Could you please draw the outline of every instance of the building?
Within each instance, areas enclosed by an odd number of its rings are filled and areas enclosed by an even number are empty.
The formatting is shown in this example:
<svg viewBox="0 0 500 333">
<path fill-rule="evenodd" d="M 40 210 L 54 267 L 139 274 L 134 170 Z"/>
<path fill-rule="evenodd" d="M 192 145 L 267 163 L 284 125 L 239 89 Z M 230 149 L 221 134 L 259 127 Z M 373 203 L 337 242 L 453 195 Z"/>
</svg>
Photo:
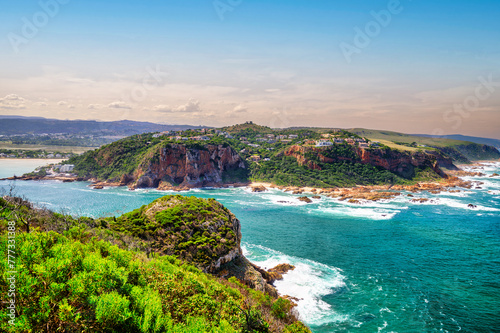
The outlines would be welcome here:
<svg viewBox="0 0 500 333">
<path fill-rule="evenodd" d="M 335 138 L 333 142 L 336 144 L 341 144 L 345 142 L 345 140 L 340 138 Z"/>
<path fill-rule="evenodd" d="M 355 143 L 354 139 L 350 138 L 345 139 L 346 142 L 351 145 L 354 145 Z"/>
<path fill-rule="evenodd" d="M 333 144 L 330 140 L 322 139 L 316 142 L 316 147 L 321 147 L 332 146 Z"/>
<path fill-rule="evenodd" d="M 297 139 L 298 137 L 298 135 L 290 134 L 292 135 L 288 135 L 288 138 L 291 139 Z"/>
<path fill-rule="evenodd" d="M 70 164 L 65 164 L 67 165 L 62 165 L 59 170 L 62 173 L 68 173 L 73 171 L 74 167 L 74 165 Z"/>
</svg>

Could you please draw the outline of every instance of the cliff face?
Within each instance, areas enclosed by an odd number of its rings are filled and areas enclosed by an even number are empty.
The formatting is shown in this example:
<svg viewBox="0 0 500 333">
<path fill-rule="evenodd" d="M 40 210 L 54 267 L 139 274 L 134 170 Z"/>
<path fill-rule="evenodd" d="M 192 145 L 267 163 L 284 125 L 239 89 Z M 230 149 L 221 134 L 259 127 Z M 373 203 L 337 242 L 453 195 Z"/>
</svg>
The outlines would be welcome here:
<svg viewBox="0 0 500 333">
<path fill-rule="evenodd" d="M 431 168 L 435 173 L 444 178 L 448 177 L 441 169 L 436 155 L 423 152 L 414 152 L 410 153 L 391 150 L 389 152 L 377 149 L 375 150 L 357 149 L 358 156 L 360 156 L 362 163 L 378 166 L 397 174 L 398 175 L 405 178 L 412 178 L 415 174 L 415 168 Z"/>
<path fill-rule="evenodd" d="M 147 155 L 134 174 L 136 181 L 135 187 L 158 187 L 161 183 L 166 186 L 175 185 L 193 187 L 221 185 L 223 181 L 223 177 L 225 173 L 246 168 L 244 161 L 241 158 L 231 147 L 225 147 L 221 145 L 207 145 L 202 148 L 189 148 L 184 145 L 177 144 L 173 144 L 166 147 L 162 147 L 152 155 Z"/>
<path fill-rule="evenodd" d="M 329 148 L 317 147 L 293 146 L 285 151 L 285 155 L 295 157 L 300 165 L 304 165 L 311 169 L 321 170 L 321 166 L 316 161 L 324 163 L 331 163 L 343 161 L 357 162 L 383 168 L 405 178 L 412 178 L 415 174 L 416 168 L 430 168 L 437 174 L 442 177 L 446 178 L 447 176 L 441 169 L 441 165 L 450 169 L 456 169 L 450 158 L 445 157 L 437 152 L 402 152 L 394 150 L 370 149 L 351 147 L 351 151 L 343 156 L 334 156 L 328 154 Z"/>
</svg>

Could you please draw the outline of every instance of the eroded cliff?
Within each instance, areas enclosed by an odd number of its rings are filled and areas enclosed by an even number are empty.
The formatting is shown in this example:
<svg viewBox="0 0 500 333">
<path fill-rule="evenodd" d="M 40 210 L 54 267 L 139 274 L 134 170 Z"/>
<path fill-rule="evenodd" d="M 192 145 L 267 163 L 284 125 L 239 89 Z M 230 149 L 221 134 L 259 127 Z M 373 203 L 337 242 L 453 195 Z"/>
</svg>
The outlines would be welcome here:
<svg viewBox="0 0 500 333">
<path fill-rule="evenodd" d="M 231 175 L 246 170 L 246 166 L 244 161 L 235 150 L 228 146 L 218 145 L 207 145 L 194 148 L 189 148 L 185 145 L 179 144 L 169 144 L 149 153 L 144 157 L 139 166 L 135 171 L 131 180 L 136 182 L 133 187 L 183 186 L 188 187 L 195 187 L 221 185 L 227 180 L 231 181 Z"/>
<path fill-rule="evenodd" d="M 333 151 L 338 147 L 320 147 L 298 146 L 294 145 L 285 150 L 284 154 L 295 158 L 299 164 L 313 170 L 322 170 L 321 164 L 325 163 L 329 164 L 344 161 L 361 163 L 383 168 L 401 177 L 408 179 L 415 177 L 417 169 L 430 169 L 435 173 L 441 177 L 446 178 L 446 173 L 440 168 L 443 166 L 449 169 L 456 169 L 452 162 L 452 160 L 435 151 L 428 151 L 406 152 L 388 149 L 367 149 L 355 147 L 345 147 L 340 151 Z"/>
</svg>

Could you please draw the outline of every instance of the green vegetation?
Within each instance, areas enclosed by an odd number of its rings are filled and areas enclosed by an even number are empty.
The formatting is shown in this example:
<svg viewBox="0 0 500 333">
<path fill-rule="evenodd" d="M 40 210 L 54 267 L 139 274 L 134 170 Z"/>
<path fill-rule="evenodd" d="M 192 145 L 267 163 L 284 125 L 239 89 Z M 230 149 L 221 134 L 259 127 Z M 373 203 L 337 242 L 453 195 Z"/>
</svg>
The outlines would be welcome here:
<svg viewBox="0 0 500 333">
<path fill-rule="evenodd" d="M 235 134 L 240 134 L 242 135 L 256 133 L 254 134 L 271 133 L 275 131 L 269 127 L 255 124 L 250 121 L 243 124 L 238 124 L 226 127 L 221 128 L 221 131 L 224 131 L 228 133 Z"/>
<path fill-rule="evenodd" d="M 465 143 L 461 141 L 449 139 L 422 137 L 411 135 L 390 131 L 378 130 L 374 130 L 358 128 L 355 128 L 348 131 L 375 141 L 380 140 L 385 140 L 393 142 L 401 143 L 410 144 L 414 142 L 420 145 L 423 145 L 435 147 L 442 147 L 451 146 Z"/>
<path fill-rule="evenodd" d="M 233 214 L 214 199 L 205 200 L 194 197 L 185 197 L 177 195 L 164 197 L 154 201 L 150 204 L 116 218 L 106 218 L 105 220 L 110 230 L 141 239 L 151 247 L 151 251 L 164 254 L 176 255 L 180 258 L 196 264 L 200 267 L 207 269 L 218 258 L 227 254 L 239 247 L 239 223 Z M 168 239 L 169 243 L 164 243 L 159 239 Z"/>
<path fill-rule="evenodd" d="M 151 151 L 152 152 L 156 149 L 155 145 L 160 143 L 160 139 L 154 138 L 152 134 L 145 134 L 132 136 L 112 143 L 108 145 L 104 146 L 97 150 L 90 151 L 82 155 L 71 158 L 66 163 L 75 165 L 75 172 L 78 176 L 85 177 L 89 177 L 101 179 L 119 180 L 122 175 L 128 175 L 133 173 L 137 168 L 146 154 Z"/>
<path fill-rule="evenodd" d="M 107 226 L 108 219 L 77 218 L 32 207 L 30 203 L 18 198 L 4 197 L 0 199 L 0 251 L 7 254 L 8 244 L 8 227 L 15 225 L 16 314 L 15 327 L 9 324 L 9 310 L 5 306 L 0 309 L 0 331 L 7 332 L 215 332 L 309 332 L 293 315 L 291 302 L 282 298 L 275 299 L 266 294 L 249 288 L 233 277 L 228 281 L 204 273 L 195 267 L 174 257 L 138 251 L 136 239 L 129 234 L 129 227 L 122 233 Z M 210 215 L 210 210 L 217 204 L 213 201 L 190 199 L 183 202 L 182 215 L 170 199 L 163 199 L 172 204 L 169 211 L 160 209 L 161 202 L 154 202 L 146 207 L 157 211 L 153 216 L 163 224 L 182 225 L 185 218 L 191 218 L 191 224 Z M 7 295 L 11 283 L 8 263 L 5 259 L 1 262 L 0 293 Z M 197 216 L 189 217 L 195 204 L 201 205 Z M 138 219 L 133 211 L 126 219 Z M 145 225 L 142 232 L 150 232 L 150 228 Z"/>
<path fill-rule="evenodd" d="M 323 170 L 318 170 L 312 169 L 306 166 L 300 166 L 295 158 L 283 156 L 279 159 L 277 158 L 270 161 L 252 165 L 253 167 L 252 179 L 258 181 L 271 182 L 281 186 L 342 187 L 360 185 L 385 184 L 393 184 L 404 183 L 404 179 L 382 168 L 378 168 L 370 165 L 347 161 L 336 162 L 332 163 L 316 163 Z"/>
</svg>

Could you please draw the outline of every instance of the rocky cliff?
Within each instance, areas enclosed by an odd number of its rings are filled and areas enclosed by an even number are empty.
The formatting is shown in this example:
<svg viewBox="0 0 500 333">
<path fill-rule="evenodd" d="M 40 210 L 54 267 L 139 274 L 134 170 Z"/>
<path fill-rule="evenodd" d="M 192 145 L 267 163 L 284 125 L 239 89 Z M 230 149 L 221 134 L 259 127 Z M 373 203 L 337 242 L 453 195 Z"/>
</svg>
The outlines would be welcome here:
<svg viewBox="0 0 500 333">
<path fill-rule="evenodd" d="M 424 169 L 429 168 L 441 177 L 446 178 L 446 174 L 441 168 L 441 166 L 451 169 L 456 169 L 452 162 L 451 158 L 446 157 L 438 152 L 434 151 L 402 152 L 402 151 L 387 149 L 366 149 L 355 147 L 344 147 L 341 154 L 336 154 L 332 152 L 332 148 L 325 147 L 291 146 L 283 154 L 294 157 L 300 165 L 304 165 L 313 170 L 321 170 L 321 163 L 331 163 L 344 161 L 357 162 L 383 168 L 401 177 L 409 179 L 414 177 L 417 169 Z"/>
<path fill-rule="evenodd" d="M 189 148 L 185 145 L 179 144 L 170 144 L 164 147 L 159 147 L 157 150 L 147 154 L 133 175 L 136 182 L 133 187 L 183 186 L 190 187 L 195 187 L 221 185 L 223 183 L 225 174 L 240 170 L 246 169 L 245 163 L 235 150 L 230 147 L 225 147 L 222 145 L 207 145 L 196 148 Z"/>
</svg>

